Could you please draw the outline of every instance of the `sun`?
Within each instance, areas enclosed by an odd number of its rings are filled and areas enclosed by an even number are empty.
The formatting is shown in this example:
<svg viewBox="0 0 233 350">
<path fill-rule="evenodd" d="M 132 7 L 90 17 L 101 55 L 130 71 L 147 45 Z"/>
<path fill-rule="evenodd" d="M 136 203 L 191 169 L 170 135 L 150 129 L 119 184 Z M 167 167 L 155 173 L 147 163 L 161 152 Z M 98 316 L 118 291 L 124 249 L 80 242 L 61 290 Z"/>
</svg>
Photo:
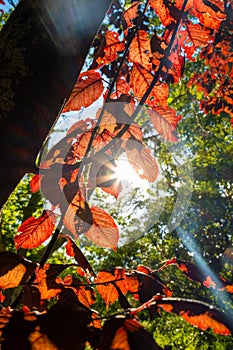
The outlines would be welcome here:
<svg viewBox="0 0 233 350">
<path fill-rule="evenodd" d="M 116 161 L 116 165 L 115 174 L 118 180 L 124 183 L 130 184 L 129 185 L 133 188 L 140 188 L 144 190 L 148 189 L 148 181 L 144 179 L 141 178 L 139 174 L 135 171 L 131 165 L 126 156 L 126 158 L 121 158 Z"/>
</svg>

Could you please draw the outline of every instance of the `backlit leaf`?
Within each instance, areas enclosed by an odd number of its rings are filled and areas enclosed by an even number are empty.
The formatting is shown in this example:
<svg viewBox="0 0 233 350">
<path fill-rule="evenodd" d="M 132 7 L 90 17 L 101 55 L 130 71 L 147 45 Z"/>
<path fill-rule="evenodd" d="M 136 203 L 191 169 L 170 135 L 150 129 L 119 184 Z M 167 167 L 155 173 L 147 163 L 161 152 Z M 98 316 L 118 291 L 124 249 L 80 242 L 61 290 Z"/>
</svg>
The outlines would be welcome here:
<svg viewBox="0 0 233 350">
<path fill-rule="evenodd" d="M 77 239 L 80 234 L 85 232 L 89 229 L 93 222 L 92 214 L 90 209 L 87 203 L 81 190 L 77 188 L 77 184 L 76 183 L 72 184 L 69 184 L 69 197 L 67 192 L 67 203 L 61 209 L 64 214 L 63 222 L 67 228 L 73 235 Z M 68 186 L 67 189 L 68 191 Z"/>
<path fill-rule="evenodd" d="M 155 342 L 152 337 L 140 324 L 136 319 L 127 319 L 124 317 L 117 317 L 110 320 L 104 323 L 102 340 L 99 347 L 100 350 L 107 350 L 111 349 L 120 350 L 140 350 L 144 349 L 157 350 L 162 350 Z"/>
<path fill-rule="evenodd" d="M 42 350 L 40 349 L 47 350 L 59 350 L 55 344 L 49 340 L 47 336 L 44 334 L 40 333 L 39 328 L 39 326 L 37 330 L 37 327 L 34 332 L 30 334 L 28 338 L 31 345 L 31 350 Z"/>
<path fill-rule="evenodd" d="M 139 1 L 135 1 L 123 14 L 123 17 L 126 22 L 128 28 L 132 27 L 134 24 L 134 19 L 137 17 L 138 13 L 138 7 L 140 3 Z"/>
<path fill-rule="evenodd" d="M 35 174 L 32 178 L 30 182 L 30 188 L 32 193 L 35 193 L 39 191 L 41 187 L 41 181 L 42 175 L 38 174 Z"/>
<path fill-rule="evenodd" d="M 80 108 L 84 107 L 88 107 L 89 106 L 100 97 L 102 93 L 104 88 L 100 74 L 96 71 L 90 70 L 91 71 L 84 72 L 80 74 L 69 99 L 66 104 L 62 112 L 64 113 L 69 111 L 82 109 Z"/>
<path fill-rule="evenodd" d="M 45 264 L 43 268 L 39 268 L 36 272 L 36 278 L 34 282 L 35 286 L 39 290 L 41 295 L 41 299 L 50 299 L 60 293 L 63 287 L 62 283 L 57 283 L 56 280 L 57 276 L 70 265 L 65 265 L 49 264 Z"/>
<path fill-rule="evenodd" d="M 174 18 L 171 16 L 168 8 L 165 4 L 164 0 L 149 0 L 149 5 L 154 9 L 156 13 L 159 17 L 163 25 L 166 26 L 170 25 L 173 22 L 175 22 Z"/>
<path fill-rule="evenodd" d="M 122 190 L 122 186 L 120 181 L 117 178 L 112 185 L 108 187 L 101 187 L 102 190 L 107 193 L 113 196 L 117 199 Z"/>
<path fill-rule="evenodd" d="M 164 132 L 167 128 L 165 127 L 165 121 L 171 125 L 171 131 L 175 131 L 177 127 L 178 123 L 181 119 L 181 116 L 177 115 L 176 111 L 172 108 L 168 107 L 157 106 L 152 109 L 155 113 L 155 114 L 149 110 L 148 113 L 155 128 L 162 136 L 165 135 L 165 139 L 166 137 L 166 132 L 164 133 Z M 160 116 L 161 118 L 160 122 L 158 121 L 156 116 Z M 163 123 L 162 119 L 165 120 Z M 165 129 L 163 132 L 163 127 Z M 156 129 L 157 126 L 158 129 Z"/>
<path fill-rule="evenodd" d="M 30 249 L 38 247 L 42 243 L 48 239 L 51 235 L 54 229 L 56 218 L 52 211 L 44 211 L 41 217 L 37 218 L 31 217 L 26 220 L 22 223 L 18 229 L 19 234 L 14 238 L 16 248 L 19 249 L 19 248 Z"/>
<path fill-rule="evenodd" d="M 71 288 L 75 293 L 80 303 L 81 303 L 87 307 L 88 308 L 92 307 L 91 306 L 95 301 L 95 294 L 93 288 L 87 285 L 86 286 L 82 285 L 81 284 L 80 286 L 81 282 L 78 278 L 68 275 L 66 276 L 65 277 L 63 283 L 66 289 L 67 288 Z"/>
<path fill-rule="evenodd" d="M 93 218 L 93 224 L 87 232 L 85 233 L 88 238 L 96 244 L 100 246 L 109 248 L 116 249 L 119 238 L 119 233 L 118 228 L 113 218 L 107 212 L 100 208 L 95 206 L 91 206 L 91 211 Z"/>
<path fill-rule="evenodd" d="M 130 46 L 129 57 L 129 59 L 135 63 L 138 63 L 149 70 L 150 69 L 151 69 L 150 57 L 152 56 L 150 44 L 150 41 L 148 37 L 148 33 L 146 31 L 142 30 L 138 30 Z"/>
<path fill-rule="evenodd" d="M 149 181 L 149 182 L 153 182 L 156 180 L 158 173 L 158 167 L 157 162 L 153 156 L 152 155 L 150 149 L 144 147 L 140 149 L 136 148 L 130 149 L 126 148 L 126 153 L 129 161 L 131 165 L 140 177 Z"/>
<path fill-rule="evenodd" d="M 134 66 L 131 73 L 130 80 L 130 84 L 133 90 L 134 95 L 139 99 L 141 99 L 144 95 L 148 89 L 153 79 L 153 75 L 147 70 L 141 67 L 137 64 L 134 64 Z M 147 97 L 146 103 L 149 105 L 154 106 L 158 105 L 167 106 L 167 100 L 169 92 L 169 88 L 167 84 L 163 82 L 159 82 L 154 86 L 152 91 L 148 98 Z"/>
<path fill-rule="evenodd" d="M 110 272 L 106 271 L 99 271 L 96 279 L 95 280 L 97 290 L 105 302 L 107 306 L 115 302 L 118 298 L 118 292 L 114 285 L 115 284 L 121 290 L 124 295 L 127 291 L 126 285 L 124 280 L 125 276 L 125 271 L 121 268 L 115 268 L 114 270 Z M 113 283 L 110 282 L 113 281 L 117 281 Z"/>
<path fill-rule="evenodd" d="M 164 118 L 158 111 L 148 109 L 148 111 L 147 112 L 150 117 L 152 123 L 155 129 L 158 133 L 160 135 L 165 139 L 171 142 L 175 142 L 178 140 L 177 139 L 173 133 L 174 129 L 174 128 L 171 123 Z"/>
<path fill-rule="evenodd" d="M 80 249 L 76 244 L 71 238 L 67 236 L 66 252 L 69 256 L 74 257 L 77 262 L 83 269 L 87 271 L 93 276 L 95 276 L 95 274 L 92 268 L 87 259 Z"/>
<path fill-rule="evenodd" d="M 117 32 L 111 31 L 108 30 L 105 34 L 106 44 L 106 45 L 104 49 L 104 53 L 105 53 L 104 57 L 100 57 L 96 60 L 99 65 L 103 65 L 109 63 L 113 61 L 117 58 L 117 52 L 122 51 L 123 51 L 125 46 L 123 42 L 119 40 L 119 36 Z"/>
<path fill-rule="evenodd" d="M 169 298 L 166 300 L 162 300 L 157 303 L 157 306 L 168 312 L 174 313 L 182 317 L 188 322 L 193 325 L 203 330 L 210 328 L 217 334 L 228 335 L 232 332 L 232 326 L 230 325 L 230 321 L 231 320 L 227 321 L 227 315 L 221 312 L 217 309 L 203 302 L 192 300 Z"/>
<path fill-rule="evenodd" d="M 5 290 L 3 289 L 13 288 L 27 281 L 35 269 L 36 268 L 36 264 L 30 261 L 15 253 L 11 252 L 0 252 L 0 289 Z"/>
</svg>

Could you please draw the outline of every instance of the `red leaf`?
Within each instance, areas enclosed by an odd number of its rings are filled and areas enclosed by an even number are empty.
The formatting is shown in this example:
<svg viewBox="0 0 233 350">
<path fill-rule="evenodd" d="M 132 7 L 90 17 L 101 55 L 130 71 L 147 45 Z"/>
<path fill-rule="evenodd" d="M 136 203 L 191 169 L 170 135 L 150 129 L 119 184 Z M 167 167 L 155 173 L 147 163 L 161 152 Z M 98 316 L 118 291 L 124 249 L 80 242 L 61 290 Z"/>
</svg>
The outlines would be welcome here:
<svg viewBox="0 0 233 350">
<path fill-rule="evenodd" d="M 169 123 L 171 127 L 171 132 L 175 130 L 179 121 L 181 120 L 181 116 L 177 116 L 176 112 L 173 108 L 167 107 L 161 107 L 157 106 L 153 108 L 154 114 L 152 111 L 148 111 L 148 113 L 155 128 L 163 137 L 164 134 L 166 139 L 167 130 L 168 128 L 165 124 Z M 171 136 L 170 134 L 170 138 L 172 138 Z"/>
<path fill-rule="evenodd" d="M 107 306 L 115 302 L 118 298 L 118 292 L 114 285 L 116 285 L 124 295 L 127 291 L 126 285 L 124 280 L 125 276 L 125 271 L 121 268 L 115 268 L 114 270 L 110 272 L 106 271 L 99 271 L 96 279 L 95 280 L 97 290 L 105 302 Z M 108 283 L 112 281 L 117 281 L 113 283 Z M 122 281 L 118 281 L 116 280 L 119 280 L 122 279 Z"/>
<path fill-rule="evenodd" d="M 170 25 L 173 22 L 175 22 L 174 18 L 171 16 L 168 7 L 164 4 L 164 0 L 149 0 L 149 5 L 154 9 L 156 13 L 159 17 L 163 25 L 166 26 Z"/>
<path fill-rule="evenodd" d="M 42 243 L 48 239 L 51 235 L 54 229 L 56 218 L 52 211 L 44 211 L 41 217 L 37 218 L 31 217 L 24 221 L 18 229 L 19 234 L 14 238 L 16 248 L 19 249 L 19 248 L 30 249 L 38 247 Z"/>
<path fill-rule="evenodd" d="M 153 350 L 163 350 L 155 342 L 151 334 L 148 333 L 136 319 L 128 319 L 124 317 L 115 317 L 117 318 L 112 318 L 105 323 L 103 329 L 102 340 L 99 347 L 99 350 L 107 350 L 111 349 L 126 350 L 136 350 L 140 349 Z"/>
<path fill-rule="evenodd" d="M 174 129 L 170 122 L 165 119 L 161 114 L 156 111 L 158 110 L 148 110 L 147 112 L 150 117 L 152 123 L 156 131 L 165 139 L 171 142 L 175 142 L 178 140 L 177 139 L 173 133 Z"/>
<path fill-rule="evenodd" d="M 60 274 L 68 267 L 71 265 L 59 264 L 48 264 L 48 263 L 43 266 L 43 268 L 39 268 L 36 272 L 36 278 L 34 282 L 35 286 L 39 290 L 41 295 L 41 299 L 45 299 L 43 300 L 49 299 L 57 295 L 63 288 L 62 280 L 59 279 L 58 276 Z"/>
<path fill-rule="evenodd" d="M 32 193 L 35 193 L 39 191 L 41 187 L 41 183 L 42 175 L 38 174 L 35 174 L 32 178 L 30 182 L 30 188 Z"/>
<path fill-rule="evenodd" d="M 94 206 L 90 208 L 92 213 L 93 219 L 93 224 L 89 230 L 86 234 L 87 237 L 96 244 L 103 247 L 107 247 L 109 248 L 116 249 L 119 238 L 119 233 L 118 228 L 113 218 L 106 212 L 100 208 L 95 206 Z"/>
<path fill-rule="evenodd" d="M 30 261 L 15 253 L 11 252 L 0 252 L 0 289 L 4 290 L 5 289 L 17 287 L 20 284 L 22 284 L 27 281 L 27 280 L 36 268 L 36 264 Z"/>
<path fill-rule="evenodd" d="M 101 187 L 103 191 L 113 196 L 117 199 L 122 190 L 122 186 L 120 181 L 117 178 L 112 185 L 108 187 Z"/>
<path fill-rule="evenodd" d="M 156 180 L 158 173 L 158 167 L 157 162 L 153 156 L 152 155 L 150 149 L 144 147 L 141 149 L 134 148 L 129 150 L 126 146 L 126 153 L 129 161 L 131 165 L 138 174 L 142 179 L 146 179 L 150 182 L 154 182 Z"/>
<path fill-rule="evenodd" d="M 105 35 L 106 43 L 106 45 L 104 49 L 105 55 L 104 57 L 100 57 L 96 60 L 99 65 L 103 65 L 109 63 L 113 61 L 117 58 L 117 52 L 122 51 L 124 50 L 125 44 L 119 40 L 119 35 L 117 32 L 113 32 L 108 30 Z"/>
<path fill-rule="evenodd" d="M 192 300 L 167 298 L 157 302 L 157 306 L 168 312 L 174 313 L 182 317 L 188 322 L 193 325 L 203 330 L 210 328 L 217 334 L 230 335 L 232 327 L 230 325 L 230 321 L 227 321 L 227 315 L 221 312 L 217 309 L 203 302 Z"/>
<path fill-rule="evenodd" d="M 135 2 L 124 12 L 123 17 L 126 22 L 127 26 L 127 27 L 131 28 L 134 24 L 133 20 L 137 17 L 138 13 L 138 7 L 140 3 L 138 0 L 137 2 Z"/>
<path fill-rule="evenodd" d="M 141 99 L 145 93 L 148 89 L 153 79 L 153 75 L 147 70 L 141 67 L 138 64 L 134 64 L 134 66 L 131 73 L 130 82 L 132 88 L 134 93 L 135 97 Z M 159 82 L 157 85 L 155 85 L 151 93 L 145 102 L 149 105 L 155 106 L 155 105 L 159 104 L 163 106 L 167 106 L 167 100 L 169 92 L 169 88 L 167 84 Z"/>
<path fill-rule="evenodd" d="M 63 208 L 61 205 L 61 209 L 64 214 L 63 222 L 69 231 L 73 234 L 76 239 L 78 238 L 79 234 L 86 232 L 90 227 L 93 223 L 92 214 L 83 194 L 81 190 L 77 188 L 77 183 L 67 185 L 64 189 L 67 200 L 67 204 L 66 202 Z"/>
<path fill-rule="evenodd" d="M 83 107 L 87 107 L 89 106 L 100 97 L 104 89 L 101 76 L 98 72 L 91 70 L 80 74 L 69 99 L 66 104 L 62 112 L 63 113 L 74 110 L 78 110 Z"/>
<path fill-rule="evenodd" d="M 114 98 L 119 99 L 123 95 L 128 95 L 130 91 L 130 87 L 124 76 L 121 76 L 117 78 L 116 85 L 116 89 L 114 93 L 110 95 L 113 100 Z"/>
<path fill-rule="evenodd" d="M 129 57 L 129 59 L 135 63 L 139 63 L 140 64 L 144 67 L 149 70 L 153 67 L 151 67 L 150 59 L 152 55 L 151 50 L 150 44 L 150 40 L 146 31 L 142 30 L 138 30 L 130 46 Z"/>
<path fill-rule="evenodd" d="M 67 236 L 66 252 L 69 256 L 74 257 L 77 262 L 83 269 L 87 271 L 93 276 L 95 276 L 95 274 L 91 266 L 86 258 L 80 249 L 71 238 Z"/>
</svg>

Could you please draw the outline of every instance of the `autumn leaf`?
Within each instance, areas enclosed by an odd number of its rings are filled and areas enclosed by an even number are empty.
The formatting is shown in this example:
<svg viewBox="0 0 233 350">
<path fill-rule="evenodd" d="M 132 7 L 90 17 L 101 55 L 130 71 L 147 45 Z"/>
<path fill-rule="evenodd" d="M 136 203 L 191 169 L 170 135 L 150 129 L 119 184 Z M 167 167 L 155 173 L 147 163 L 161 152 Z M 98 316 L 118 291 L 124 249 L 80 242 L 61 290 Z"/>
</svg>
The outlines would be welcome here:
<svg viewBox="0 0 233 350">
<path fill-rule="evenodd" d="M 144 68 L 140 67 L 140 65 L 138 64 L 134 64 L 131 74 L 130 79 L 130 84 L 136 98 L 141 99 L 144 95 L 150 86 L 152 82 L 153 78 L 153 76 L 149 71 Z M 169 88 L 167 84 L 163 82 L 159 82 L 154 86 L 152 91 L 146 101 L 147 104 L 153 106 L 158 105 L 167 106 L 167 100 L 169 92 Z"/>
<path fill-rule="evenodd" d="M 130 149 L 126 146 L 126 152 L 128 159 L 130 163 L 133 168 L 142 179 L 146 179 L 150 182 L 154 182 L 156 180 L 158 173 L 158 167 L 157 163 L 155 159 L 152 155 L 150 149 L 144 147 L 140 149 L 135 147 L 135 148 Z"/>
<path fill-rule="evenodd" d="M 62 112 L 63 113 L 74 110 L 78 110 L 83 107 L 87 107 L 89 106 L 100 97 L 104 89 L 101 76 L 98 72 L 91 70 L 80 74 L 69 99 L 66 104 Z"/>
<path fill-rule="evenodd" d="M 35 193 L 39 191 L 41 187 L 41 183 L 42 175 L 38 174 L 35 174 L 30 181 L 30 188 L 32 193 Z"/>
<path fill-rule="evenodd" d="M 217 309 L 203 302 L 199 301 L 182 299 L 182 298 L 177 299 L 175 298 L 167 298 L 157 302 L 157 306 L 161 308 L 165 311 L 174 313 L 182 317 L 186 321 L 195 326 L 203 330 L 210 328 L 217 334 L 225 335 L 229 335 L 232 331 L 232 327 L 225 314 Z"/>
<path fill-rule="evenodd" d="M 140 64 L 140 65 L 149 70 L 152 68 L 151 64 L 150 59 L 152 56 L 150 44 L 150 41 L 148 37 L 148 33 L 144 30 L 138 30 L 130 46 L 129 57 L 129 58 L 132 62 Z"/>
<path fill-rule="evenodd" d="M 138 15 L 138 9 L 140 2 L 138 1 L 136 1 L 123 13 L 123 19 L 124 19 L 126 23 L 128 28 L 134 26 L 134 20 Z"/>
<path fill-rule="evenodd" d="M 46 335 L 41 333 L 40 334 L 39 327 L 37 327 L 34 332 L 30 333 L 28 339 L 31 345 L 31 349 L 34 350 L 39 350 L 43 349 L 48 350 L 59 350 L 52 341 L 50 341 Z"/>
<path fill-rule="evenodd" d="M 161 21 L 164 26 L 167 26 L 176 21 L 174 19 L 170 14 L 170 12 L 167 6 L 165 5 L 164 0 L 149 0 L 149 5 L 154 9 L 156 13 L 159 17 Z"/>
<path fill-rule="evenodd" d="M 119 35 L 117 32 L 108 30 L 105 34 L 106 45 L 104 49 L 104 53 L 105 53 L 104 57 L 99 57 L 97 60 L 98 65 L 100 66 L 104 65 L 113 61 L 117 58 L 117 52 L 122 51 L 123 51 L 125 46 L 124 42 L 123 42 L 119 40 Z"/>
<path fill-rule="evenodd" d="M 73 235 L 77 239 L 80 234 L 86 232 L 93 223 L 92 213 L 87 202 L 86 201 L 82 191 L 78 188 L 76 183 L 72 184 L 68 184 L 67 188 L 64 188 L 67 200 L 67 203 L 64 203 L 64 206 L 60 207 L 64 215 L 63 222 L 67 228 Z"/>
<path fill-rule="evenodd" d="M 0 252 L 0 289 L 4 290 L 9 288 L 13 288 L 27 281 L 35 269 L 36 268 L 36 264 L 30 261 L 15 253 L 11 252 Z"/>
<path fill-rule="evenodd" d="M 80 249 L 76 244 L 70 237 L 66 236 L 67 242 L 66 247 L 66 251 L 67 255 L 68 255 L 75 258 L 75 259 L 79 265 L 81 267 L 86 271 L 88 271 L 90 275 L 95 276 L 95 274 L 92 268 L 87 259 Z"/>
<path fill-rule="evenodd" d="M 0 313 L 1 341 L 1 345 L 3 349 L 7 349 L 56 350 L 61 349 L 66 350 L 77 349 L 82 350 L 86 341 L 93 342 L 88 332 L 88 326 L 91 321 L 91 316 L 92 312 L 78 302 L 73 300 L 69 302 L 61 301 L 59 300 L 56 304 L 51 306 L 46 313 L 33 312 L 24 310 L 11 311 L 8 309 L 2 309 Z"/>
<path fill-rule="evenodd" d="M 116 268 L 110 272 L 106 271 L 99 271 L 95 280 L 96 287 L 98 292 L 101 296 L 105 302 L 107 306 L 113 303 L 117 300 L 119 295 L 117 290 L 114 285 L 116 285 L 121 291 L 124 295 L 127 291 L 127 288 L 124 280 L 125 276 L 125 271 L 121 268 Z M 110 282 L 113 281 L 117 281 L 113 283 Z"/>
<path fill-rule="evenodd" d="M 19 234 L 14 238 L 15 245 L 17 249 L 21 248 L 28 249 L 36 248 L 50 237 L 54 229 L 56 218 L 52 211 L 46 211 L 43 212 L 42 216 L 36 219 L 33 217 L 29 218 L 22 223 L 18 229 Z"/>
<path fill-rule="evenodd" d="M 152 108 L 152 110 L 148 109 L 148 113 L 155 128 L 155 130 L 157 130 L 161 136 L 163 136 L 170 141 L 174 141 L 174 137 L 172 137 L 171 132 L 175 131 L 180 120 L 181 120 L 181 116 L 177 115 L 177 113 L 173 108 L 169 107 L 168 107 L 157 106 Z M 170 125 L 170 129 L 169 127 L 168 125 Z"/>
<path fill-rule="evenodd" d="M 91 227 L 85 234 L 91 241 L 100 246 L 109 248 L 116 249 L 119 238 L 119 233 L 118 228 L 114 220 L 107 212 L 100 208 L 95 206 L 91 206 L 91 211 L 93 218 L 93 224 Z"/>
<path fill-rule="evenodd" d="M 161 137 L 162 137 L 166 140 L 170 141 L 171 142 L 176 142 L 177 140 L 176 136 L 174 134 L 174 128 L 170 122 L 163 117 L 160 113 L 155 110 L 152 110 L 148 109 L 147 112 L 155 129 Z"/>
<path fill-rule="evenodd" d="M 102 190 L 107 193 L 113 196 L 117 199 L 122 190 L 122 185 L 121 183 L 117 178 L 112 185 L 108 187 L 101 187 Z"/>
<path fill-rule="evenodd" d="M 36 278 L 34 282 L 33 281 L 34 286 L 38 289 L 41 295 L 41 299 L 44 300 L 50 299 L 54 297 L 59 293 L 60 293 L 63 287 L 62 283 L 57 283 L 56 279 L 58 275 L 70 265 L 66 265 L 48 264 L 48 263 L 43 266 L 43 268 L 38 268 L 36 272 Z"/>
<path fill-rule="evenodd" d="M 103 329 L 103 333 L 102 340 L 99 347 L 100 350 L 107 350 L 111 349 L 122 350 L 136 350 L 143 349 L 158 350 L 162 350 L 155 342 L 153 338 L 142 326 L 136 319 L 128 319 L 124 317 L 116 317 L 109 320 L 104 324 Z"/>
<path fill-rule="evenodd" d="M 119 78 L 118 76 L 116 83 L 115 92 L 111 94 L 111 98 L 114 99 L 114 98 L 119 99 L 123 95 L 129 95 L 130 89 L 130 87 L 124 76 L 120 76 Z"/>
<path fill-rule="evenodd" d="M 63 283 L 65 288 L 72 289 L 75 293 L 80 303 L 81 303 L 87 307 L 88 308 L 92 307 L 91 306 L 95 301 L 95 294 L 93 288 L 87 285 L 86 286 L 82 285 L 81 286 L 81 282 L 78 278 L 68 275 L 66 276 L 65 277 Z"/>
</svg>

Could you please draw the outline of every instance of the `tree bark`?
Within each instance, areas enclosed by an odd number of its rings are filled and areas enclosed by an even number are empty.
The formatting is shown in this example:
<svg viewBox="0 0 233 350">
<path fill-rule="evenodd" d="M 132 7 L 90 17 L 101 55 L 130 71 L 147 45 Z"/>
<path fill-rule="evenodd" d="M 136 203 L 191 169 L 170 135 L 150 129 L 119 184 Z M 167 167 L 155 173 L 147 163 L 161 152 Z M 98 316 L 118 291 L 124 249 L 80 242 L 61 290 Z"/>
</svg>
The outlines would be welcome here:
<svg viewBox="0 0 233 350">
<path fill-rule="evenodd" d="M 21 0 L 0 33 L 0 209 L 20 180 L 28 172 L 32 172 L 35 168 L 35 161 L 42 144 L 60 111 L 65 101 L 69 96 L 81 69 L 95 34 L 111 1 L 103 0 Z"/>
</svg>

